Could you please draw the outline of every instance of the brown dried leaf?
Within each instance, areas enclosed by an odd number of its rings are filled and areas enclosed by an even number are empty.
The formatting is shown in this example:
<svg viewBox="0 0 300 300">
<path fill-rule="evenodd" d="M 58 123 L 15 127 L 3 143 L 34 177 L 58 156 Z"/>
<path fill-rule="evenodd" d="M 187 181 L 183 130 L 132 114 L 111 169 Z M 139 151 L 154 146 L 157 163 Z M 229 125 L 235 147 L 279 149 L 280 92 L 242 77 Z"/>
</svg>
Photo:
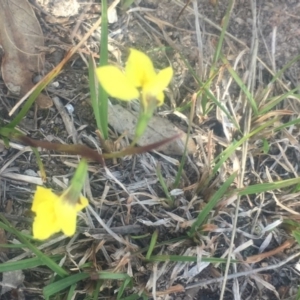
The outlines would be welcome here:
<svg viewBox="0 0 300 300">
<path fill-rule="evenodd" d="M 42 30 L 30 5 L 27 0 L 0 0 L 0 44 L 4 51 L 1 66 L 2 77 L 7 87 L 13 94 L 22 96 L 26 94 L 34 85 L 32 81 L 33 73 L 39 71 L 43 65 L 44 59 L 43 55 L 40 54 L 38 48 L 44 46 L 44 40 Z M 38 97 L 37 102 L 41 108 L 46 108 L 52 106 L 52 100 L 47 96 L 42 94 Z"/>
<path fill-rule="evenodd" d="M 244 261 L 247 263 L 256 263 L 262 260 L 271 256 L 273 256 L 286 249 L 291 247 L 294 243 L 294 241 L 292 240 L 288 240 L 278 247 L 274 249 L 260 254 L 247 257 L 248 258 Z"/>
<path fill-rule="evenodd" d="M 184 292 L 185 291 L 184 287 L 180 284 L 176 284 L 178 285 L 172 286 L 170 287 L 165 290 L 159 291 L 156 292 L 156 296 L 163 296 L 171 294 L 176 293 Z M 152 294 L 151 293 L 147 293 L 151 298 Z"/>
</svg>

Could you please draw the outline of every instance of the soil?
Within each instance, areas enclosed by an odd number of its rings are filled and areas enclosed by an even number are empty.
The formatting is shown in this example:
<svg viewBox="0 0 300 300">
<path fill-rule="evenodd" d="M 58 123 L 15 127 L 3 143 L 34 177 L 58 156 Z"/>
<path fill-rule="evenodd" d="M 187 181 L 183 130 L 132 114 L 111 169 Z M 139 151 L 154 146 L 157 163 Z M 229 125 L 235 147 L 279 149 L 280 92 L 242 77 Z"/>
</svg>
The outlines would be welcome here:
<svg viewBox="0 0 300 300">
<path fill-rule="evenodd" d="M 102 229 L 90 214 L 80 218 L 79 233 L 66 260 L 66 266 L 73 268 L 90 250 L 92 254 L 87 261 L 92 262 L 95 270 L 110 270 L 119 267 L 118 271 L 127 272 L 127 266 L 119 266 L 121 256 L 149 246 L 152 234 L 157 230 L 158 234 L 157 244 L 170 241 L 156 250 L 153 254 L 221 256 L 228 250 L 231 234 L 230 230 L 235 208 L 233 204 L 223 207 L 221 213 L 212 219 L 217 227 L 227 229 L 198 236 L 199 240 L 186 240 L 175 243 L 170 240 L 186 236 L 188 228 L 181 225 L 195 218 L 203 206 L 224 181 L 219 178 L 203 193 L 194 194 L 191 188 L 198 183 L 206 171 L 199 140 L 208 136 L 211 128 L 219 141 L 214 153 L 224 149 L 225 134 L 214 110 L 204 117 L 199 107 L 192 131 L 198 150 L 187 160 L 173 209 L 165 205 L 166 196 L 156 176 L 158 164 L 168 189 L 171 188 L 177 173 L 176 162 L 180 161 L 180 156 L 165 157 L 154 153 L 147 153 L 114 161 L 106 161 L 111 175 L 98 165 L 91 162 L 90 185 L 91 205 L 109 227 L 130 226 L 132 236 L 146 236 L 132 241 L 127 246 L 121 245 Z M 185 110 L 183 116 L 169 112 L 174 108 L 185 104 L 199 87 L 188 67 L 185 60 L 203 81 L 207 80 L 226 11 L 230 1 L 198 0 L 199 23 L 202 39 L 202 46 L 197 39 L 193 1 L 167 0 L 143 0 L 134 2 L 130 10 L 125 10 L 119 5 L 117 9 L 118 20 L 109 25 L 110 39 L 110 62 L 125 62 L 128 48 L 132 47 L 146 52 L 159 70 L 171 64 L 174 70 L 174 79 L 168 91 L 166 103 L 157 111 L 186 131 L 185 117 L 189 116 Z M 296 0 L 249 1 L 237 0 L 232 11 L 222 53 L 232 65 L 242 52 L 243 59 L 237 71 L 242 79 L 248 68 L 253 38 L 253 13 L 252 5 L 256 5 L 258 32 L 258 72 L 263 75 L 257 83 L 257 87 L 268 84 L 272 76 L 300 53 L 300 3 Z M 147 263 L 135 254 L 130 265 L 139 288 L 147 285 L 146 294 L 151 298 L 153 269 L 157 267 L 162 271 L 156 282 L 156 290 L 163 292 L 174 286 L 180 289 L 177 293 L 167 292 L 159 294 L 158 299 L 186 300 L 191 299 L 216 300 L 220 298 L 221 282 L 205 284 L 205 280 L 216 279 L 224 274 L 225 265 L 209 265 L 191 276 L 195 263 L 187 263 L 184 267 L 178 263 L 156 264 Z M 79 142 L 96 149 L 101 143 L 95 133 L 96 127 L 89 96 L 88 69 L 80 55 L 76 53 L 47 89 L 49 97 L 57 97 L 65 107 L 69 103 L 74 109 L 70 117 L 77 131 Z M 70 35 L 78 23 L 77 37 L 73 41 L 78 42 L 99 15 L 100 7 L 96 2 L 89 7 L 87 1 L 77 1 L 80 12 L 59 17 L 54 12 L 50 1 L 32 1 L 36 15 L 42 26 L 47 50 L 44 70 L 45 74 L 59 63 L 72 43 Z M 273 232 L 260 234 L 260 230 L 276 220 L 275 216 L 283 215 L 283 211 L 276 204 L 273 198 L 266 199 L 263 206 L 258 198 L 242 199 L 235 249 L 252 240 L 252 246 L 238 252 L 236 259 L 242 259 L 258 253 L 266 239 L 271 238 L 263 253 L 278 247 L 291 237 L 289 231 L 276 228 Z M 224 299 L 295 299 L 300 281 L 295 259 L 278 268 L 227 281 Z M 6 177 L 0 172 L 0 209 L 14 226 L 21 231 L 30 232 L 32 219 L 30 207 L 35 185 L 28 182 Z M 46 110 L 30 111 L 19 128 L 33 138 L 72 144 L 72 139 L 58 110 L 54 106 Z M 46 186 L 59 191 L 72 176 L 77 158 L 42 150 L 41 157 L 47 173 Z M 24 281 L 17 287 L 3 295 L 3 299 L 42 299 L 42 288 L 49 282 L 50 274 L 44 266 L 24 271 Z M 39 170 L 35 156 L 30 152 L 21 153 L 17 147 L 4 148 L 0 142 L 0 169 L 9 162 L 8 172 L 23 174 L 38 174 Z M 255 264 L 231 264 L 229 275 L 277 264 L 300 250 L 296 244 L 292 247 Z M 9 112 L 18 99 L 10 95 L 0 79 L 0 126 L 10 121 Z M 299 87 L 300 71 L 300 59 L 283 73 L 281 80 L 290 88 Z M 62 254 L 69 240 L 62 240 L 45 248 L 49 255 Z M 90 51 L 96 56 L 99 51 L 99 37 L 94 33 L 86 44 L 86 51 Z M 118 288 L 108 282 L 100 294 L 105 299 L 115 299 L 114 289 Z M 129 144 L 126 138 L 116 142 L 118 135 L 111 127 L 111 137 L 117 150 Z M 24 253 L 16 248 L 2 253 L 1 260 L 6 261 Z M 258 174 L 267 166 L 271 166 L 275 160 L 269 158 L 261 167 L 262 156 L 250 163 L 256 164 Z M 256 206 L 263 211 L 259 218 L 257 228 L 253 229 L 253 214 L 246 214 Z M 93 290 L 94 282 L 86 280 L 79 289 L 87 293 Z M 245 179 L 248 185 L 258 183 L 257 177 L 249 171 Z M 276 170 L 284 178 L 292 178 L 294 174 L 287 172 L 285 168 L 278 166 Z M 292 150 L 287 153 L 292 165 L 299 152 Z M 230 91 L 233 99 L 240 92 L 234 85 Z M 104 251 L 96 247 L 105 239 Z M 6 232 L 6 240 L 13 240 L 13 236 Z M 218 84 L 214 84 L 212 93 L 217 93 Z M 85 299 L 80 292 L 75 299 Z M 217 77 L 223 81 L 221 71 Z M 299 113 L 295 104 L 295 114 Z M 119 234 L 128 240 L 124 233 Z M 224 77 L 230 75 L 224 71 Z"/>
</svg>

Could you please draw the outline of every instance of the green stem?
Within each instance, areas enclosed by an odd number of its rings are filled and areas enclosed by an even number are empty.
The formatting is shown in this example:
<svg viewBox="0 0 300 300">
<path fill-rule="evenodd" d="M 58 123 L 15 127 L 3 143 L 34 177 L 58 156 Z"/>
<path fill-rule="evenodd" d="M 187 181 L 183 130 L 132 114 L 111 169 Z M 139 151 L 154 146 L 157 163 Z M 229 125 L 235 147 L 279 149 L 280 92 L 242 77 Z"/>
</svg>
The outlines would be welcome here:
<svg viewBox="0 0 300 300">
<path fill-rule="evenodd" d="M 88 165 L 86 160 L 82 158 L 79 164 L 71 181 L 71 183 L 69 187 L 64 193 L 62 196 L 69 200 L 71 202 L 76 204 L 77 203 L 80 196 L 85 183 L 85 179 L 87 174 L 88 169 Z"/>
<path fill-rule="evenodd" d="M 103 66 L 107 65 L 108 61 L 108 29 L 107 6 L 107 0 L 102 0 L 101 2 L 102 8 L 101 34 L 100 57 L 100 67 Z M 104 89 L 99 84 L 99 103 L 98 101 L 99 107 L 99 113 L 101 117 L 101 128 L 104 139 L 108 139 L 108 95 Z"/>
</svg>

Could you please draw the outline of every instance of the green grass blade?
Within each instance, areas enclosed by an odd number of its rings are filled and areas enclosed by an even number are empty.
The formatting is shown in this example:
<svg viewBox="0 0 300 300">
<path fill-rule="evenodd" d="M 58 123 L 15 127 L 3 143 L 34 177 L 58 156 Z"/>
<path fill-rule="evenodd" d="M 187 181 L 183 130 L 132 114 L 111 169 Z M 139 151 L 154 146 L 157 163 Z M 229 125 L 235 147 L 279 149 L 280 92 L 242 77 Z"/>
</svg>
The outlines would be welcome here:
<svg viewBox="0 0 300 300">
<path fill-rule="evenodd" d="M 206 89 L 205 92 L 206 95 L 208 95 L 212 102 L 222 110 L 227 117 L 234 125 L 236 129 L 240 131 L 240 127 L 238 123 L 236 121 L 230 114 L 227 110 L 225 106 L 222 105 L 208 89 Z"/>
<path fill-rule="evenodd" d="M 233 173 L 226 181 L 214 194 L 209 200 L 205 206 L 201 211 L 198 216 L 196 220 L 193 224 L 191 228 L 188 233 L 188 235 L 192 237 L 199 228 L 202 224 L 203 225 L 208 216 L 211 211 L 220 200 L 227 191 L 230 186 L 234 180 L 236 176 L 236 173 Z"/>
<path fill-rule="evenodd" d="M 51 270 L 58 274 L 59 276 L 64 277 L 68 275 L 68 272 L 61 267 L 53 260 L 51 258 L 44 254 L 27 240 L 19 231 L 14 228 L 2 214 L 0 214 L 0 218 L 3 222 L 0 222 L 0 227 L 1 227 L 13 234 L 21 241 L 21 243 L 25 244 L 27 248 L 33 252 L 41 261 L 44 265 L 48 266 Z"/>
<path fill-rule="evenodd" d="M 250 138 L 264 129 L 271 125 L 275 122 L 274 119 L 272 119 L 257 128 L 242 138 L 238 141 L 235 142 L 231 145 L 224 151 L 215 159 L 216 163 L 215 167 L 213 168 L 213 172 L 211 178 L 210 176 L 210 180 L 218 171 L 223 163 L 232 155 L 234 151 L 246 141 L 250 139 Z"/>
<path fill-rule="evenodd" d="M 146 259 L 149 259 L 156 245 L 157 240 L 158 236 L 158 232 L 156 229 L 152 235 L 152 237 L 150 243 L 149 248 L 146 255 Z"/>
<path fill-rule="evenodd" d="M 195 111 L 196 96 L 194 94 L 191 107 L 189 117 L 188 127 L 185 141 L 183 154 L 181 160 L 180 165 L 178 169 L 173 187 L 175 189 L 177 188 L 180 182 L 180 179 L 182 175 L 183 170 L 187 156 L 187 152 L 188 144 L 190 138 L 191 126 L 192 124 Z"/>
<path fill-rule="evenodd" d="M 99 297 L 100 289 L 103 284 L 103 280 L 97 280 L 97 281 L 93 295 L 92 299 L 95 300 L 99 299 Z"/>
<path fill-rule="evenodd" d="M 89 59 L 89 63 L 88 67 L 89 75 L 89 85 L 91 101 L 94 115 L 96 120 L 97 128 L 102 132 L 101 124 L 100 119 L 100 113 L 98 110 L 98 88 L 99 84 L 95 74 L 95 68 L 96 70 L 95 62 L 92 56 L 90 54 Z"/>
<path fill-rule="evenodd" d="M 300 299 L 300 288 L 299 288 L 295 299 L 298 300 L 296 299 Z"/>
<path fill-rule="evenodd" d="M 47 85 L 43 85 L 38 87 L 37 87 L 22 107 L 22 108 L 18 114 L 16 116 L 7 126 L 7 127 L 14 128 L 20 123 L 24 116 L 26 116 L 27 113 L 31 107 L 38 96 L 44 88 Z"/>
<path fill-rule="evenodd" d="M 31 147 L 32 150 L 36 157 L 36 160 L 40 171 L 41 177 L 44 182 L 46 181 L 46 172 L 42 161 L 39 153 L 37 149 L 33 147 Z"/>
<path fill-rule="evenodd" d="M 16 249 L 20 249 L 26 247 L 26 245 L 24 244 L 0 244 L 0 248 Z"/>
<path fill-rule="evenodd" d="M 174 200 L 172 196 L 169 191 L 164 179 L 161 173 L 160 165 L 158 164 L 157 168 L 156 169 L 156 174 L 160 183 L 161 186 L 168 200 L 168 204 L 171 206 L 173 206 L 174 202 Z"/>
<path fill-rule="evenodd" d="M 71 285 L 68 293 L 67 300 L 73 300 L 74 298 L 74 293 L 76 288 L 76 284 L 72 284 L 74 285 Z"/>
<path fill-rule="evenodd" d="M 104 271 L 99 271 L 101 272 L 98 272 L 99 279 L 106 280 L 124 280 L 131 277 L 128 275 L 124 273 L 116 273 Z"/>
<path fill-rule="evenodd" d="M 124 0 L 122 1 L 121 2 L 121 8 L 122 10 L 126 10 L 133 4 L 135 0 Z"/>
<path fill-rule="evenodd" d="M 47 75 L 46 76 L 43 81 L 40 82 L 27 100 L 20 111 L 16 116 L 16 117 L 6 126 L 10 128 L 15 128 L 20 122 L 27 113 L 31 107 L 38 96 L 45 87 L 59 74 L 60 70 L 60 69 L 57 70 L 55 69 Z"/>
<path fill-rule="evenodd" d="M 122 296 L 125 291 L 125 290 L 128 286 L 132 286 L 132 278 L 126 278 L 123 283 L 119 289 L 117 296 L 117 300 L 120 300 Z"/>
<path fill-rule="evenodd" d="M 295 125 L 300 123 L 300 118 L 296 118 L 298 119 L 293 120 L 283 124 L 283 125 L 276 127 L 274 129 L 275 132 L 279 131 L 284 128 L 286 128 L 290 126 Z"/>
<path fill-rule="evenodd" d="M 223 24 L 216 49 L 214 55 L 212 63 L 210 70 L 210 74 L 209 77 L 211 77 L 211 75 L 216 73 L 217 67 L 218 62 L 222 53 L 222 47 L 223 45 L 226 32 L 229 22 L 231 12 L 233 7 L 234 1 L 235 0 L 230 0 L 225 15 L 223 19 Z M 206 108 L 208 102 L 208 98 L 206 94 L 203 97 L 201 105 L 202 107 L 203 112 L 204 116 L 207 113 Z M 210 87 L 211 86 L 207 87 L 210 88 Z"/>
<path fill-rule="evenodd" d="M 45 298 L 48 298 L 57 293 L 73 285 L 82 280 L 86 279 L 90 277 L 90 275 L 86 273 L 78 273 L 80 274 L 75 274 L 62 279 L 58 281 L 52 283 L 46 286 L 43 290 L 43 294 Z"/>
<path fill-rule="evenodd" d="M 258 113 L 258 110 L 256 102 L 252 95 L 246 86 L 242 81 L 242 80 L 232 67 L 230 65 L 226 58 L 222 57 L 224 64 L 226 64 L 227 69 L 232 77 L 246 96 L 255 115 L 259 114 Z"/>
<path fill-rule="evenodd" d="M 287 69 L 288 69 L 295 63 L 299 60 L 300 60 L 300 55 L 298 55 L 284 66 L 283 67 L 282 69 L 277 72 L 269 83 L 267 87 L 266 88 L 266 89 L 285 73 Z"/>
<path fill-rule="evenodd" d="M 273 97 L 271 101 L 271 98 L 263 107 L 259 109 L 258 115 L 263 115 L 270 111 L 272 108 L 288 97 L 292 95 L 294 97 L 298 99 L 300 99 L 300 95 L 298 94 L 297 93 L 299 89 L 299 87 L 289 91 L 286 93 L 279 96 Z"/>
<path fill-rule="evenodd" d="M 34 257 L 36 258 L 23 259 L 19 261 L 14 261 L 1 263 L 0 266 L 0 273 L 11 271 L 27 269 L 33 268 L 44 264 L 42 262 L 38 257 Z"/>
<path fill-rule="evenodd" d="M 294 230 L 292 233 L 292 235 L 295 239 L 300 246 L 300 232 L 298 230 Z"/>
<path fill-rule="evenodd" d="M 102 0 L 101 3 L 102 7 L 101 8 L 101 19 L 102 17 L 101 26 L 101 35 L 100 56 L 100 66 L 104 66 L 107 65 L 108 61 L 108 28 L 107 5 L 107 0 Z M 98 109 L 98 113 L 100 114 L 101 128 L 99 128 L 101 131 L 105 140 L 108 138 L 108 94 L 104 90 L 100 84 L 97 85 L 99 85 L 98 90 L 98 104 L 99 108 Z"/>
<path fill-rule="evenodd" d="M 244 188 L 240 189 L 236 190 L 240 196 L 254 194 L 266 192 L 273 190 L 289 187 L 293 185 L 296 185 L 300 183 L 300 178 L 292 178 L 294 179 L 290 179 L 268 183 L 264 183 L 248 186 Z"/>
<path fill-rule="evenodd" d="M 140 299 L 145 300 L 149 300 L 149 298 L 144 294 L 141 295 L 137 294 L 133 294 L 124 298 L 121 298 L 121 300 L 142 300 Z"/>
<path fill-rule="evenodd" d="M 234 1 L 232 0 L 230 0 L 229 4 L 226 11 L 223 21 L 222 31 L 221 31 L 218 42 L 216 50 L 214 54 L 211 70 L 212 73 L 214 73 L 216 69 L 216 65 L 221 55 L 222 48 L 226 32 L 229 22 L 231 12 L 233 8 Z"/>
<path fill-rule="evenodd" d="M 213 80 L 218 74 L 217 72 L 213 73 L 208 80 L 204 83 L 200 80 L 190 64 L 189 64 L 188 60 L 186 60 L 183 54 L 179 52 L 179 54 L 184 63 L 200 87 L 200 88 L 197 92 L 197 96 L 203 94 L 203 99 L 207 99 L 205 100 L 206 102 L 208 98 L 209 99 L 217 106 L 221 109 L 230 121 L 234 124 L 236 129 L 240 130 L 239 124 L 235 121 L 235 119 L 231 116 L 227 110 L 216 98 L 210 91 L 209 88 Z M 203 114 L 205 115 L 207 112 L 205 107 L 203 107 Z M 177 110 L 181 110 L 180 108 Z"/>
</svg>

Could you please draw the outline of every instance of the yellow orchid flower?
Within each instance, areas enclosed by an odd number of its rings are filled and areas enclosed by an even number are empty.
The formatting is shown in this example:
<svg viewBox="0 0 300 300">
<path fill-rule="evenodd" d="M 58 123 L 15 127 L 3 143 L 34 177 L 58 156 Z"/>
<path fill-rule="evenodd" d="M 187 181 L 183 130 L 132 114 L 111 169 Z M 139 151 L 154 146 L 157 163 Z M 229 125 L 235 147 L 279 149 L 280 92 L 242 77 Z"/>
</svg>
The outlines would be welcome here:
<svg viewBox="0 0 300 300">
<path fill-rule="evenodd" d="M 84 197 L 80 196 L 78 201 L 74 204 L 68 197 L 69 188 L 60 196 L 53 193 L 50 189 L 38 186 L 34 196 L 32 207 L 32 211 L 36 213 L 34 220 L 33 227 L 33 234 L 34 238 L 42 240 L 49 238 L 52 235 L 60 231 L 62 231 L 66 236 L 71 236 L 75 233 L 76 227 L 76 223 L 77 213 L 88 205 L 88 200 Z"/>
<path fill-rule="evenodd" d="M 134 49 L 130 49 L 130 53 L 126 65 L 124 74 L 121 70 L 114 66 L 105 66 L 97 68 L 96 73 L 100 83 L 105 91 L 111 96 L 125 101 L 129 101 L 139 97 L 141 94 L 141 100 L 144 111 L 146 111 L 154 99 L 155 105 L 159 106 L 163 104 L 164 98 L 163 90 L 169 85 L 173 75 L 173 71 L 171 67 L 168 67 L 156 73 L 151 59 L 144 53 Z"/>
</svg>

